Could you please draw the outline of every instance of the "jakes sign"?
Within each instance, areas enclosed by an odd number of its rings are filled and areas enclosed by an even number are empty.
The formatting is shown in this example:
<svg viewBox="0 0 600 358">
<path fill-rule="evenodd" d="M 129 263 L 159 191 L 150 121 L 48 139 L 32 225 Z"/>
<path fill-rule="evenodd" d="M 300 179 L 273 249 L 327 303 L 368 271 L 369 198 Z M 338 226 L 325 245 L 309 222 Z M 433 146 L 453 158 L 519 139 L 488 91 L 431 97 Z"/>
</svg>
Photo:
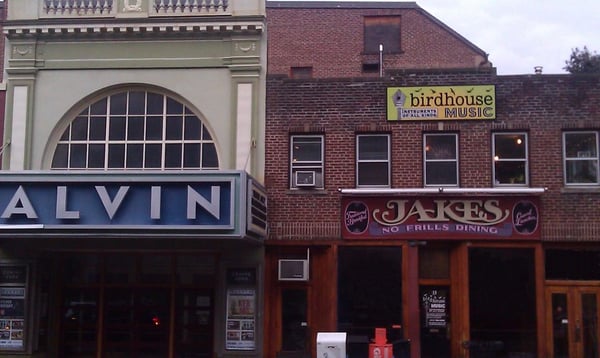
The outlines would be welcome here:
<svg viewBox="0 0 600 358">
<path fill-rule="evenodd" d="M 539 239 L 540 235 L 539 222 L 540 224 L 538 199 L 534 197 L 496 197 L 474 198 L 427 197 L 411 198 L 382 198 L 378 197 L 366 198 L 355 198 L 347 197 L 342 200 L 343 217 L 342 230 L 344 239 L 371 239 L 375 238 L 406 239 Z"/>
</svg>

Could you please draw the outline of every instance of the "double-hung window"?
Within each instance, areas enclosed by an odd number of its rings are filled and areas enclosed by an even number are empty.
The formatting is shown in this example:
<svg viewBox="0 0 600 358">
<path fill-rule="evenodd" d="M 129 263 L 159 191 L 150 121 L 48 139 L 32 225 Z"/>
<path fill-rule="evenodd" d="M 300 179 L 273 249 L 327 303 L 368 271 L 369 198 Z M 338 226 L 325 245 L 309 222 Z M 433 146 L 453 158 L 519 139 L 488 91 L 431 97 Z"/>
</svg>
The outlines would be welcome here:
<svg viewBox="0 0 600 358">
<path fill-rule="evenodd" d="M 390 187 L 390 136 L 386 134 L 361 134 L 356 137 L 357 163 L 356 168 L 357 187 Z"/>
<path fill-rule="evenodd" d="M 444 186 L 458 186 L 458 134 L 445 133 L 443 134 L 424 134 L 424 170 L 425 186 L 431 186 L 437 185 Z"/>
<path fill-rule="evenodd" d="M 290 142 L 291 147 L 290 152 L 291 157 L 290 174 L 290 187 L 294 189 L 313 188 L 323 189 L 324 151 L 324 137 L 321 135 L 292 135 Z"/>
<path fill-rule="evenodd" d="M 563 139 L 564 175 L 564 180 L 566 185 L 595 185 L 599 184 L 599 176 L 598 137 L 598 133 L 593 131 L 583 131 L 579 132 L 563 132 Z"/>
<path fill-rule="evenodd" d="M 506 185 L 528 185 L 528 146 L 526 133 L 493 133 L 493 171 L 494 183 L 499 186 Z"/>
</svg>

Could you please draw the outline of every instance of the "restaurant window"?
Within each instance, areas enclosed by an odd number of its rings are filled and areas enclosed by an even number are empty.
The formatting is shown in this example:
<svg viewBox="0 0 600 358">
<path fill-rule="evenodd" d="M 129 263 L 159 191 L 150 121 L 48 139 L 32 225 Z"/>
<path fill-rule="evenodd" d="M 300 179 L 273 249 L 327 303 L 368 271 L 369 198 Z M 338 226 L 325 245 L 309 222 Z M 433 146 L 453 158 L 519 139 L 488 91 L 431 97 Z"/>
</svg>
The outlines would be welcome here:
<svg viewBox="0 0 600 358">
<path fill-rule="evenodd" d="M 445 186 L 458 186 L 458 134 L 424 134 L 424 174 L 426 186 L 438 185 Z"/>
<path fill-rule="evenodd" d="M 219 162 L 215 144 L 210 133 L 201 120 L 188 106 L 166 95 L 142 90 L 116 92 L 85 107 L 69 124 L 62 134 L 57 144 L 52 161 L 52 169 L 96 169 L 100 170 L 119 169 L 219 169 Z"/>
<path fill-rule="evenodd" d="M 495 133 L 493 136 L 493 166 L 495 185 L 528 185 L 528 162 L 527 133 Z"/>
<path fill-rule="evenodd" d="M 390 183 L 390 136 L 386 134 L 361 134 L 356 136 L 356 140 L 357 162 L 356 169 L 357 187 L 389 187 Z"/>
<path fill-rule="evenodd" d="M 598 170 L 599 166 L 598 163 L 599 159 L 598 154 L 598 133 L 591 131 L 583 132 L 563 132 L 563 139 L 564 175 L 564 180 L 566 185 L 597 185 L 599 176 Z"/>
<path fill-rule="evenodd" d="M 292 135 L 291 140 L 290 159 L 291 163 L 290 168 L 290 187 L 294 189 L 302 189 L 323 188 L 324 144 L 324 137 L 321 135 Z"/>
<path fill-rule="evenodd" d="M 524 248 L 507 248 L 471 247 L 468 254 L 469 317 L 470 339 L 468 347 L 471 351 L 471 357 L 537 357 L 537 334 L 535 256 L 534 249 Z"/>
<path fill-rule="evenodd" d="M 364 18 L 364 53 L 369 54 L 379 53 L 379 46 L 383 44 L 383 53 L 401 53 L 401 43 L 400 39 L 401 29 L 401 20 L 400 16 L 370 16 Z"/>
</svg>

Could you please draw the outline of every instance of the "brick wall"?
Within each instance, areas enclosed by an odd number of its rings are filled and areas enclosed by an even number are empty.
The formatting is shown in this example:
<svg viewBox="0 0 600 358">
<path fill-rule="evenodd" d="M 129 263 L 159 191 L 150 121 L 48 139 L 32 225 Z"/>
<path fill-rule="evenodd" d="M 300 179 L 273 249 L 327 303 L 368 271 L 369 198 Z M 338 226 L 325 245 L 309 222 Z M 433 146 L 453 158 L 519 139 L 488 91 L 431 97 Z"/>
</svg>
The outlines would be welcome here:
<svg viewBox="0 0 600 358">
<path fill-rule="evenodd" d="M 597 214 L 600 210 L 600 189 L 591 191 L 568 191 L 563 185 L 562 134 L 563 129 L 585 129 L 600 130 L 600 76 L 545 75 L 497 76 L 491 70 L 471 73 L 456 71 L 406 71 L 384 79 L 329 79 L 293 80 L 278 76 L 270 76 L 267 85 L 267 138 L 266 185 L 269 197 L 269 221 L 275 225 L 304 222 L 306 227 L 329 226 L 340 221 L 340 195 L 337 188 L 355 188 L 355 133 L 360 132 L 386 132 L 391 134 L 392 154 L 392 188 L 423 188 L 422 151 L 422 134 L 426 132 L 442 130 L 459 133 L 459 167 L 461 187 L 492 187 L 491 133 L 495 131 L 514 130 L 529 132 L 530 187 L 547 187 L 548 191 L 541 196 L 543 225 L 550 230 L 561 230 L 568 227 L 581 231 L 585 227 L 600 235 L 600 221 Z M 462 84 L 496 84 L 497 119 L 492 121 L 429 122 L 419 121 L 398 123 L 386 121 L 386 88 L 392 86 L 437 85 L 457 85 Z M 290 133 L 323 133 L 325 137 L 325 191 L 289 191 L 289 137 Z"/>
<path fill-rule="evenodd" d="M 377 9 L 357 8 L 279 8 L 267 5 L 268 63 L 268 73 L 290 75 L 290 67 L 313 67 L 313 78 L 332 77 L 355 77 L 362 76 L 377 77 L 379 73 L 362 73 L 362 62 L 378 63 L 378 55 L 363 55 L 363 16 L 399 15 L 401 19 L 401 43 L 402 53 L 384 55 L 384 66 L 386 70 L 398 69 L 479 68 L 485 60 L 485 53 L 418 7 Z"/>
</svg>

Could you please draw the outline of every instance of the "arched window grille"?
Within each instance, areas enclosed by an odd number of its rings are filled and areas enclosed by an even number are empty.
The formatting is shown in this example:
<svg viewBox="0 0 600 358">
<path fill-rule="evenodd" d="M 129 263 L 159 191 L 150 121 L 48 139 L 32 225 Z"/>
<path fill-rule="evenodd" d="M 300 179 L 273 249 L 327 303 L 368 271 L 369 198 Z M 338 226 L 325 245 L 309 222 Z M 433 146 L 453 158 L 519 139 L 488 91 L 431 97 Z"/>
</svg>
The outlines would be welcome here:
<svg viewBox="0 0 600 358">
<path fill-rule="evenodd" d="M 102 170 L 125 169 L 219 169 L 219 163 L 215 143 L 202 121 L 184 104 L 164 94 L 146 91 L 124 91 L 105 97 L 90 105 L 77 115 L 62 134 L 56 146 L 51 165 L 52 169 L 87 169 Z"/>
</svg>

